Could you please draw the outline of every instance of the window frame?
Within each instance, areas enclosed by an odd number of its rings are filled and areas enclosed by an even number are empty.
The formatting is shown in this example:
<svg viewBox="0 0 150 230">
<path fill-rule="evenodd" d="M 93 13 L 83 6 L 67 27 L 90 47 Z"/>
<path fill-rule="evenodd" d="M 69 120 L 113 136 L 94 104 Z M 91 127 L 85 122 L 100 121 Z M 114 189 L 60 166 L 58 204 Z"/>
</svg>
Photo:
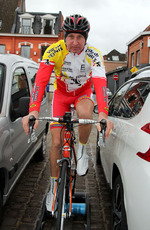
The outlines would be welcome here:
<svg viewBox="0 0 150 230">
<path fill-rule="evenodd" d="M 0 44 L 0 54 L 5 54 L 6 52 L 6 45 L 2 44 Z M 4 48 L 4 52 L 1 52 L 1 48 Z"/>
<path fill-rule="evenodd" d="M 21 56 L 23 57 L 30 58 L 31 50 L 31 46 L 29 45 L 21 45 Z M 26 53 L 26 50 L 29 52 L 28 53 L 28 55 L 27 56 L 23 54 L 23 52 Z M 23 50 L 24 47 L 26 49 L 24 52 Z M 26 48 L 30 49 L 28 50 Z"/>
</svg>

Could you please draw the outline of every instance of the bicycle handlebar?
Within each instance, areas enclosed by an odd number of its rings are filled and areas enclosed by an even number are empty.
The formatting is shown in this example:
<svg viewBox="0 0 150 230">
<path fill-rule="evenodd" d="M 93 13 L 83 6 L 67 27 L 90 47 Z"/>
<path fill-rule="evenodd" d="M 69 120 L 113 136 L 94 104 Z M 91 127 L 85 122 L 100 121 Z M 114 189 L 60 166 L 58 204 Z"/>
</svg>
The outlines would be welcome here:
<svg viewBox="0 0 150 230">
<path fill-rule="evenodd" d="M 100 123 L 101 127 L 101 131 L 103 138 L 103 143 L 105 143 L 105 133 L 107 125 L 107 123 L 105 119 L 100 120 L 102 121 L 97 121 L 89 119 L 70 119 L 70 117 L 66 117 L 64 116 L 63 118 L 49 117 L 40 117 L 36 120 L 43 121 L 48 121 L 48 122 L 52 121 L 62 123 L 67 123 L 78 124 L 76 123 L 81 124 L 95 124 Z M 31 137 L 33 129 L 36 119 L 34 116 L 30 116 L 29 119 L 29 128 L 28 143 L 30 143 L 31 139 Z"/>
</svg>

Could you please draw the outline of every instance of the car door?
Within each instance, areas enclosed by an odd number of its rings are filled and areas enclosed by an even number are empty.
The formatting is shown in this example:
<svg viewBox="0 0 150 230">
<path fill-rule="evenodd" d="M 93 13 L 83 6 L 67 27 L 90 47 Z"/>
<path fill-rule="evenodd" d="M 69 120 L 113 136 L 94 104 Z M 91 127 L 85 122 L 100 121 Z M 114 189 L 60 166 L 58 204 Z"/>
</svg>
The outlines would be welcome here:
<svg viewBox="0 0 150 230">
<path fill-rule="evenodd" d="M 23 67 L 16 65 L 16 67 L 11 71 L 10 72 L 11 91 L 10 96 L 10 107 L 9 111 L 10 123 L 10 134 L 11 138 L 12 152 L 13 166 L 10 173 L 11 177 L 13 177 L 16 171 L 17 172 L 18 171 L 25 160 L 26 157 L 27 159 L 27 154 L 29 154 L 29 151 L 27 151 L 30 147 L 27 142 L 27 137 L 23 129 L 21 119 L 22 121 L 22 119 L 19 113 L 19 109 L 20 103 L 19 99 L 22 97 L 28 97 L 30 96 L 30 92 L 29 85 L 25 70 Z"/>
<path fill-rule="evenodd" d="M 102 151 L 102 162 L 107 180 L 111 183 L 112 173 L 113 164 L 116 164 L 120 171 L 121 172 L 127 166 L 134 154 L 138 150 L 135 150 L 135 140 L 136 140 L 135 136 L 138 132 L 138 127 L 139 123 L 136 122 L 136 117 L 140 112 L 143 106 L 149 92 L 149 84 L 144 79 L 143 81 L 137 80 L 126 83 L 121 89 L 117 91 L 114 97 L 110 102 L 109 107 L 109 119 L 114 122 L 114 129 L 106 142 L 106 146 Z"/>
<path fill-rule="evenodd" d="M 104 147 L 101 147 L 101 159 L 106 178 L 109 183 L 111 183 L 111 178 L 113 168 L 114 158 L 115 158 L 117 162 L 117 158 L 119 159 L 121 152 L 122 154 L 122 150 L 124 147 L 124 140 L 128 135 L 129 130 L 126 128 L 126 124 L 121 117 L 124 101 L 123 99 L 125 94 L 131 83 L 128 83 L 122 87 L 114 96 L 112 100 L 110 101 L 109 106 L 109 118 L 114 124 L 114 128 L 108 139 L 107 138 L 106 143 Z M 119 161 L 118 159 L 118 161 L 117 164 Z"/>
</svg>

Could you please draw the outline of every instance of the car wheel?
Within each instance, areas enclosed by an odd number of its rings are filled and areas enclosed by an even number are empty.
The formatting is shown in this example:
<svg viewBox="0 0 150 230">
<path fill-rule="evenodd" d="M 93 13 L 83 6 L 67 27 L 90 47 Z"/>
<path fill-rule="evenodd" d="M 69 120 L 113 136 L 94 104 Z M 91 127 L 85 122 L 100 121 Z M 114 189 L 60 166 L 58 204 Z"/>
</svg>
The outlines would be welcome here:
<svg viewBox="0 0 150 230">
<path fill-rule="evenodd" d="M 96 147 L 96 163 L 97 165 L 101 165 L 100 151 L 100 147 L 98 143 L 99 141 L 99 132 L 97 132 L 97 136 Z"/>
<path fill-rule="evenodd" d="M 114 230 L 128 230 L 127 223 L 125 208 L 124 203 L 124 194 L 122 181 L 120 175 L 115 179 L 112 195 L 112 207 L 111 224 L 111 229 Z"/>
<path fill-rule="evenodd" d="M 36 161 L 43 161 L 45 159 L 47 147 L 47 136 L 45 132 L 42 138 L 42 144 L 39 150 L 36 152 L 34 157 Z"/>
</svg>

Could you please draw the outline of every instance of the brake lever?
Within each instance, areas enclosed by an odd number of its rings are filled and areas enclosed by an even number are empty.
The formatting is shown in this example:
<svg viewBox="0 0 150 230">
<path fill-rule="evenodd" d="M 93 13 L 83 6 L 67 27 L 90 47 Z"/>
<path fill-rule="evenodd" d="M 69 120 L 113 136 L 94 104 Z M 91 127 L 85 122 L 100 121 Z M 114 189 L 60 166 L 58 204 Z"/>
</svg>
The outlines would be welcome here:
<svg viewBox="0 0 150 230">
<path fill-rule="evenodd" d="M 28 140 L 28 144 L 31 142 L 36 142 L 37 138 L 35 135 L 35 132 L 33 128 L 35 123 L 36 118 L 32 115 L 29 117 L 29 129 Z"/>
<path fill-rule="evenodd" d="M 107 125 L 107 121 L 104 119 L 103 118 L 100 122 L 101 127 L 102 139 L 102 145 L 104 148 L 105 144 L 105 133 Z"/>
</svg>

